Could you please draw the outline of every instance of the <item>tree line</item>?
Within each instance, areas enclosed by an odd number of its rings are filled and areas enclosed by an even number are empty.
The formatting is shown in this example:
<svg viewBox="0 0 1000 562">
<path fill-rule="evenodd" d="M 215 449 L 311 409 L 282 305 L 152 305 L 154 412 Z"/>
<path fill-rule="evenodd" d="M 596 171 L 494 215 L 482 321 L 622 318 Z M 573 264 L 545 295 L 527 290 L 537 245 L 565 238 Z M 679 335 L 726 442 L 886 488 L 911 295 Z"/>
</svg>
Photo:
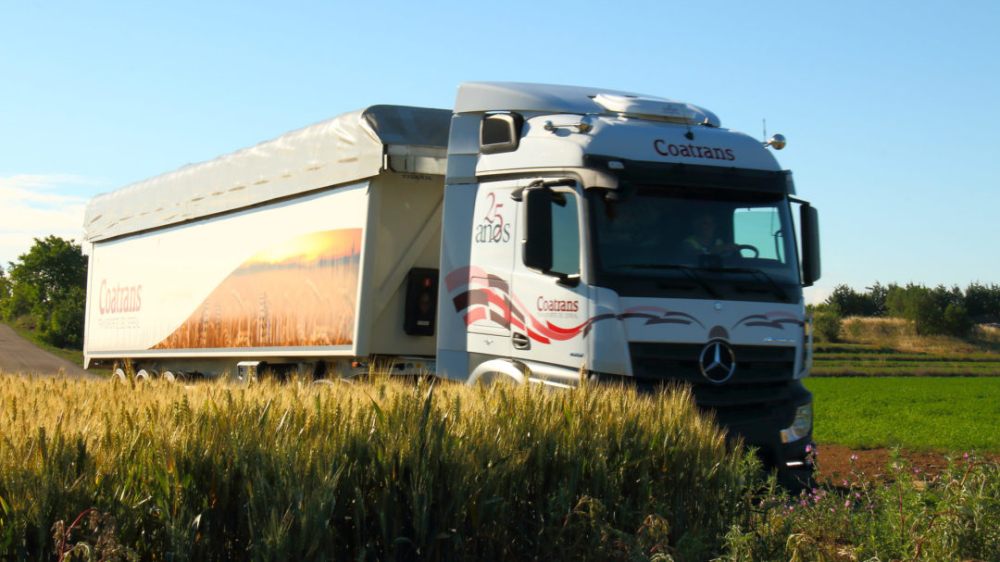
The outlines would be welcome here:
<svg viewBox="0 0 1000 562">
<path fill-rule="evenodd" d="M 83 340 L 85 300 L 88 261 L 79 244 L 51 235 L 43 239 L 36 238 L 30 250 L 8 264 L 6 271 L 0 266 L 0 316 L 5 321 L 31 330 L 43 341 L 59 347 L 81 349 Z"/>
<path fill-rule="evenodd" d="M 932 287 L 911 283 L 905 285 L 877 283 L 860 291 L 843 284 L 837 286 L 828 298 L 821 304 L 813 307 L 814 318 L 818 335 L 827 339 L 836 339 L 840 319 L 849 316 L 902 318 L 912 323 L 917 335 L 946 335 L 960 337 L 967 337 L 978 323 L 1000 323 L 1000 285 L 975 282 L 968 285 L 964 290 L 957 286 L 947 287 L 943 285 Z"/>
<path fill-rule="evenodd" d="M 59 347 L 82 349 L 88 261 L 79 244 L 51 235 L 43 239 L 35 239 L 32 247 L 5 268 L 0 267 L 0 318 L 32 330 L 44 341 Z M 822 339 L 836 340 L 841 318 L 850 316 L 903 318 L 911 322 L 918 335 L 948 335 L 960 337 L 968 336 L 977 323 L 1000 323 L 1000 285 L 975 282 L 965 288 L 940 286 L 932 287 L 910 283 L 905 285 L 877 283 L 860 291 L 841 283 L 823 303 L 811 307 L 818 336 Z"/>
</svg>

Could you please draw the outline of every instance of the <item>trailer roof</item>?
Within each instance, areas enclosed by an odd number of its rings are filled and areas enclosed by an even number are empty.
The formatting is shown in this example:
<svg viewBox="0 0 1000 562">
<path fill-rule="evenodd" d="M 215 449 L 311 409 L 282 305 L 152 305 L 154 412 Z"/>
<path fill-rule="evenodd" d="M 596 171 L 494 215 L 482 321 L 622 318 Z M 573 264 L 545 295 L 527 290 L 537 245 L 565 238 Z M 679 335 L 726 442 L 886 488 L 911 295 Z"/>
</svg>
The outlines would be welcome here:
<svg viewBox="0 0 1000 562">
<path fill-rule="evenodd" d="M 375 176 L 385 168 L 390 145 L 394 154 L 411 153 L 444 159 L 447 146 L 451 110 L 384 105 L 377 105 L 333 118 L 206 162 L 188 165 L 174 171 L 129 185 L 116 191 L 96 196 L 87 206 L 84 222 L 85 238 L 92 242 L 184 222 L 310 191 Z"/>
</svg>

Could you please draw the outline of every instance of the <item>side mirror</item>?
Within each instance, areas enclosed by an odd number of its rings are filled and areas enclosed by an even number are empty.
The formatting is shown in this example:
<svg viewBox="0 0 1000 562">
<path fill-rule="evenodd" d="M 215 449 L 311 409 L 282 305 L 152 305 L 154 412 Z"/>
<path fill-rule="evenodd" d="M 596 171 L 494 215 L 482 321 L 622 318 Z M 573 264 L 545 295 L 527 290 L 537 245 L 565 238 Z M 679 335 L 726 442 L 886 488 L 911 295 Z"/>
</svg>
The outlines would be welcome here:
<svg viewBox="0 0 1000 562">
<path fill-rule="evenodd" d="M 501 113 L 499 114 L 489 114 L 483 117 L 480 127 L 480 152 L 485 154 L 515 151 L 518 147 L 524 120 L 520 114 L 514 113 Z"/>
<path fill-rule="evenodd" d="M 821 269 L 818 213 L 815 207 L 804 203 L 800 209 L 800 215 L 802 255 L 802 276 L 803 286 L 811 286 L 821 277 Z"/>
<path fill-rule="evenodd" d="M 523 196 L 526 207 L 526 234 L 522 244 L 524 264 L 530 268 L 539 270 L 546 274 L 552 269 L 553 263 L 552 228 L 552 190 L 547 187 L 528 189 Z"/>
</svg>

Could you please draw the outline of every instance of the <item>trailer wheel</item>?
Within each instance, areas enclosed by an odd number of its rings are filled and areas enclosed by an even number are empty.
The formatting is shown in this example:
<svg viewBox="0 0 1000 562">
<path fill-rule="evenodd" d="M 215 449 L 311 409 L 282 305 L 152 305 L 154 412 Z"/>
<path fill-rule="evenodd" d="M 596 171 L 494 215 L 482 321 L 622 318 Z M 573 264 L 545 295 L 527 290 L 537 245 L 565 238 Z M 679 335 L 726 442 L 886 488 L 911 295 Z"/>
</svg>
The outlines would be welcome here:
<svg viewBox="0 0 1000 562">
<path fill-rule="evenodd" d="M 127 383 L 128 379 L 126 374 L 124 370 L 120 367 L 116 367 L 113 371 L 112 376 L 117 382 L 123 383 Z"/>
<path fill-rule="evenodd" d="M 161 378 L 166 381 L 172 383 L 176 382 L 178 377 L 170 370 L 166 370 L 161 373 Z"/>
<path fill-rule="evenodd" d="M 138 382 L 149 382 L 153 379 L 155 375 L 155 371 L 149 371 L 146 369 L 141 369 L 135 373 L 135 380 Z"/>
</svg>

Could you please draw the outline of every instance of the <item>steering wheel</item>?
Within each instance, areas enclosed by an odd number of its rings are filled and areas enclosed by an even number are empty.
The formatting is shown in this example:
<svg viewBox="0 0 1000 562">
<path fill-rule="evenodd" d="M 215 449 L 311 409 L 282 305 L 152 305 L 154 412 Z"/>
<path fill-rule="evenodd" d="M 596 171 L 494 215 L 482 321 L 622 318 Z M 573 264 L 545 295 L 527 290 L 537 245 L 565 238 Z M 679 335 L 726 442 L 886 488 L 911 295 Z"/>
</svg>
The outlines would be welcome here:
<svg viewBox="0 0 1000 562">
<path fill-rule="evenodd" d="M 753 252 L 752 260 L 753 259 L 759 258 L 760 253 L 757 247 L 747 244 L 736 244 L 736 250 L 742 258 L 742 251 L 747 250 Z"/>
</svg>

